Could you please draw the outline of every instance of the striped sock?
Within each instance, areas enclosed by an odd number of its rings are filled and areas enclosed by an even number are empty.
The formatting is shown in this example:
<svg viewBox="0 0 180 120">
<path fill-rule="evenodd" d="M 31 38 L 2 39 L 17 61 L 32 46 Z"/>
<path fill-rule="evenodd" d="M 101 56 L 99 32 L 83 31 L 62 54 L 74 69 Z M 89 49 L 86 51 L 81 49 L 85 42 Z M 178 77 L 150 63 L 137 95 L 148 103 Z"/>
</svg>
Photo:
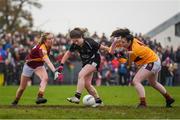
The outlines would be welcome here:
<svg viewBox="0 0 180 120">
<path fill-rule="evenodd" d="M 75 94 L 75 98 L 76 96 L 79 100 L 81 96 L 81 93 L 77 92 Z"/>
</svg>

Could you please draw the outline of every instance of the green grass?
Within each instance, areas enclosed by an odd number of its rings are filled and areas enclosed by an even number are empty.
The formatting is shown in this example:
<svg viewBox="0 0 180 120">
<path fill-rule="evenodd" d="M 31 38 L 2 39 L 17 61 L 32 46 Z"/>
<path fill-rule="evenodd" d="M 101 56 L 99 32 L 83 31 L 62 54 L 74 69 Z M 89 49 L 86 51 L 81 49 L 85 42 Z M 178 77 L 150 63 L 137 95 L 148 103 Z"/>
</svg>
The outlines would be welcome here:
<svg viewBox="0 0 180 120">
<path fill-rule="evenodd" d="M 19 106 L 15 107 L 11 106 L 10 105 L 15 96 L 16 91 L 18 87 L 16 86 L 9 86 L 7 87 L 0 87 L 0 119 L 6 118 L 7 119 L 14 118 L 18 119 L 29 118 L 27 119 L 36 118 L 52 119 L 59 118 L 100 118 L 104 119 L 107 118 L 111 119 L 120 118 L 161 118 L 165 119 L 174 118 L 180 118 L 180 87 L 167 87 L 167 89 L 172 96 L 174 97 L 176 101 L 173 108 L 165 108 L 165 102 L 163 97 L 156 91 L 150 87 L 145 87 L 146 91 L 147 100 L 148 108 L 144 109 L 137 109 L 135 108 L 138 102 L 137 93 L 133 87 L 128 87 L 112 86 L 108 87 L 106 86 L 96 87 L 105 105 L 104 107 L 94 108 L 82 106 L 82 102 L 78 105 L 67 102 L 66 99 L 68 97 L 73 96 L 76 86 L 48 86 L 46 90 L 45 96 L 48 100 L 47 104 L 43 105 L 35 105 L 35 101 L 38 89 L 38 86 L 32 86 L 27 88 L 19 103 Z M 83 95 L 87 94 L 85 90 Z"/>
</svg>

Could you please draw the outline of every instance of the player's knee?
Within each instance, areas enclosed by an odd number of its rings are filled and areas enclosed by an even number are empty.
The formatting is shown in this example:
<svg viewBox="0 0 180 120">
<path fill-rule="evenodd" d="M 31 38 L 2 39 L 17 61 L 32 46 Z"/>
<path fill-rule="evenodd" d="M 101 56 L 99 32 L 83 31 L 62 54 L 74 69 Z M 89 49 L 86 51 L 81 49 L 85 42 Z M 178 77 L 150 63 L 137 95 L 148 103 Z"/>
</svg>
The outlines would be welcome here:
<svg viewBox="0 0 180 120">
<path fill-rule="evenodd" d="M 84 79 L 85 77 L 85 75 L 80 72 L 78 76 L 78 79 Z"/>
<path fill-rule="evenodd" d="M 48 82 L 48 77 L 43 77 L 42 80 L 44 82 Z"/>
<path fill-rule="evenodd" d="M 132 83 L 133 86 L 137 85 L 138 83 L 139 85 L 139 82 L 135 80 L 133 80 Z"/>
<path fill-rule="evenodd" d="M 157 82 L 155 81 L 149 81 L 149 84 L 154 87 L 155 86 Z"/>
</svg>

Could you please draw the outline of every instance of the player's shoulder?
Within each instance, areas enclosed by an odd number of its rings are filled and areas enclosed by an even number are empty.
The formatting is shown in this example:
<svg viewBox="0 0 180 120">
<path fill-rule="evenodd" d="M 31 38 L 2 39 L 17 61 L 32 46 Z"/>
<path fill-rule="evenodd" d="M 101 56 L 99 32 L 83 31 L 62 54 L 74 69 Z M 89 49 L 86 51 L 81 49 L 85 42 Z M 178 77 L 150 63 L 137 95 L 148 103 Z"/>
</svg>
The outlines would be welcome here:
<svg viewBox="0 0 180 120">
<path fill-rule="evenodd" d="M 100 43 L 96 42 L 93 38 L 85 38 L 85 43 L 87 43 L 91 45 L 96 45 Z"/>
<path fill-rule="evenodd" d="M 41 49 L 43 53 L 47 53 L 48 50 L 47 49 L 45 45 L 46 44 L 41 44 L 40 46 L 40 50 Z"/>
<path fill-rule="evenodd" d="M 87 37 L 83 39 L 86 40 L 84 41 L 90 42 L 94 41 L 94 39 L 90 37 Z"/>
<path fill-rule="evenodd" d="M 40 48 L 44 48 L 45 46 L 45 44 L 39 44 Z"/>
</svg>

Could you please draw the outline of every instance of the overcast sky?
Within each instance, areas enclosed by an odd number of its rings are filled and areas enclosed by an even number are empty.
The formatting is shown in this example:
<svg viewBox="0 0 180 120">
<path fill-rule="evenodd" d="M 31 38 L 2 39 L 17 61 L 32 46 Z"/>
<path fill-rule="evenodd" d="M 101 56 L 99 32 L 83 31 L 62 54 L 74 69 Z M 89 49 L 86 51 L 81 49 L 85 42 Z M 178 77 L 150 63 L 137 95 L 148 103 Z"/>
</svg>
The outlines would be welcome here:
<svg viewBox="0 0 180 120">
<path fill-rule="evenodd" d="M 33 14 L 34 20 L 34 25 L 35 25 L 34 29 L 39 30 L 41 29 L 47 31 L 57 33 L 61 32 L 62 33 L 66 33 L 69 28 L 73 28 L 78 26 L 83 27 L 87 27 L 92 34 L 96 30 L 100 36 L 103 31 L 108 35 L 114 30 L 118 27 L 128 27 L 131 31 L 136 32 L 147 33 L 155 27 L 171 17 L 179 12 L 180 12 L 180 0 L 38 0 L 42 5 L 42 9 L 30 8 Z"/>
</svg>

